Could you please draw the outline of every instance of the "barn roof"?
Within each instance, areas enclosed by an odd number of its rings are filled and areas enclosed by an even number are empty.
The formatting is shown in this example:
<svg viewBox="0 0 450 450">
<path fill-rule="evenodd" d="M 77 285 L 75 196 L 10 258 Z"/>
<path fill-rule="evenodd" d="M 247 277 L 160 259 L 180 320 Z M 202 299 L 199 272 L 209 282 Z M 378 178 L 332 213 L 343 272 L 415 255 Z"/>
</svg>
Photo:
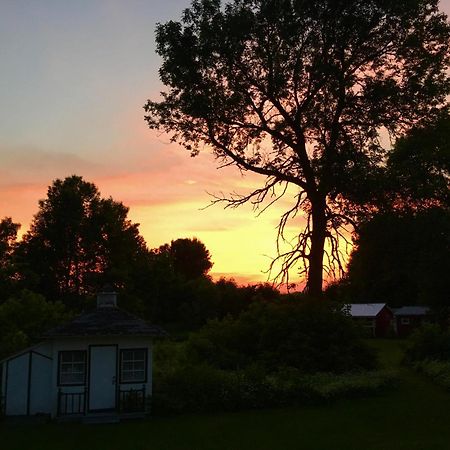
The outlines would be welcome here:
<svg viewBox="0 0 450 450">
<path fill-rule="evenodd" d="M 404 306 L 402 307 L 394 310 L 394 315 L 397 316 L 422 316 L 430 314 L 430 308 L 423 306 Z"/>
<path fill-rule="evenodd" d="M 125 311 L 115 307 L 109 308 L 97 308 L 95 311 L 82 314 L 66 324 L 58 326 L 45 333 L 44 338 L 68 337 L 87 336 L 116 336 L 120 335 L 127 336 L 149 336 L 153 337 L 164 336 L 167 334 L 161 327 L 149 324 L 143 320 Z"/>
<path fill-rule="evenodd" d="M 349 314 L 353 317 L 365 317 L 367 318 L 376 317 L 380 312 L 386 305 L 386 303 L 367 303 L 363 304 L 351 304 L 347 305 L 348 310 Z"/>
</svg>

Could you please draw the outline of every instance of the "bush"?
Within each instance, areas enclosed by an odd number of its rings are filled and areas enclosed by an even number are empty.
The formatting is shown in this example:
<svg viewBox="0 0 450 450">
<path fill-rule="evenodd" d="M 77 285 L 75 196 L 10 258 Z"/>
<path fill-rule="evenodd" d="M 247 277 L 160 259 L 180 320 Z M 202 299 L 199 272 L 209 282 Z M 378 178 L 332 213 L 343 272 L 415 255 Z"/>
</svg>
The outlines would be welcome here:
<svg viewBox="0 0 450 450">
<path fill-rule="evenodd" d="M 326 373 L 303 375 L 296 369 L 290 368 L 267 376 L 259 366 L 249 367 L 245 370 L 235 371 L 225 371 L 205 365 L 179 367 L 155 379 L 155 387 L 153 397 L 153 410 L 156 414 L 190 412 L 223 411 L 233 411 L 245 409 L 257 409 L 269 407 L 324 403 L 345 397 L 361 397 L 378 393 L 394 385 L 396 378 L 393 374 L 386 372 L 364 372 L 356 374 L 344 374 L 338 375 Z"/>
<path fill-rule="evenodd" d="M 411 335 L 408 346 L 405 353 L 406 361 L 413 362 L 428 360 L 436 360 L 441 361 L 450 360 L 450 333 L 437 325 L 433 324 L 427 324 L 417 330 Z"/>
<path fill-rule="evenodd" d="M 371 369 L 376 366 L 376 359 L 373 350 L 360 339 L 359 332 L 353 322 L 339 312 L 335 312 L 324 305 L 304 303 L 298 304 L 255 304 L 236 319 L 228 318 L 221 321 L 215 320 L 210 322 L 198 332 L 191 335 L 186 346 L 190 361 L 194 364 L 206 363 L 216 368 L 226 370 L 242 370 L 257 363 L 267 372 L 276 371 L 286 366 L 295 368 L 304 373 L 326 372 L 339 373 Z"/>
<path fill-rule="evenodd" d="M 450 390 L 450 361 L 425 360 L 414 363 L 414 368 L 430 377 L 438 384 Z"/>
<path fill-rule="evenodd" d="M 366 371 L 374 368 L 376 364 L 374 353 L 359 336 L 358 330 L 350 319 L 324 305 L 303 303 L 256 303 L 238 317 L 211 321 L 198 332 L 191 334 L 186 342 L 160 342 L 155 348 L 155 362 L 153 408 L 156 413 L 206 411 L 226 411 L 323 402 L 342 397 L 368 395 L 379 391 L 392 384 L 393 377 L 387 373 Z"/>
<path fill-rule="evenodd" d="M 0 305 L 0 359 L 8 355 L 18 351 L 39 339 L 41 334 L 51 328 L 70 318 L 70 316 L 62 303 L 58 302 L 48 302 L 45 298 L 40 295 L 27 290 L 22 290 L 16 297 L 10 298 Z"/>
</svg>

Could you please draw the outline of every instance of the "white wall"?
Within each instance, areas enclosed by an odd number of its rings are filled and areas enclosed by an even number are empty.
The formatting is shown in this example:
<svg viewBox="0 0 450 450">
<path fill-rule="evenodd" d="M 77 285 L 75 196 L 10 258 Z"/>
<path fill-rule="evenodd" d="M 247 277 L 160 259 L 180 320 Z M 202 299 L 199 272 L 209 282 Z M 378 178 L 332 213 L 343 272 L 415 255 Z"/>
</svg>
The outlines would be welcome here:
<svg viewBox="0 0 450 450">
<path fill-rule="evenodd" d="M 142 389 L 144 383 L 147 395 L 152 395 L 152 342 L 150 337 L 118 337 L 68 338 L 58 341 L 44 343 L 30 349 L 25 353 L 11 358 L 3 363 L 3 392 L 6 397 L 6 415 L 26 415 L 29 407 L 29 414 L 48 413 L 55 417 L 57 413 L 58 392 L 59 388 L 64 392 L 83 392 L 88 386 L 89 378 L 87 373 L 85 386 L 58 386 L 58 355 L 60 351 L 73 350 L 86 350 L 89 364 L 89 345 L 117 345 L 117 362 L 118 366 L 120 362 L 120 349 L 147 348 L 148 353 L 147 382 L 132 384 L 119 384 L 119 371 L 121 367 L 117 367 L 117 389 Z M 31 360 L 31 373 L 29 370 Z"/>
<path fill-rule="evenodd" d="M 46 343 L 27 350 L 25 353 L 15 356 L 4 362 L 3 367 L 3 392 L 6 398 L 5 411 L 6 415 L 21 415 L 43 413 L 49 413 L 51 408 L 50 399 L 51 368 L 53 363 L 49 355 L 51 355 L 51 343 Z"/>
<path fill-rule="evenodd" d="M 32 351 L 31 381 L 30 396 L 30 415 L 39 414 L 46 414 L 51 413 L 51 392 L 52 372 L 53 360 Z"/>
<path fill-rule="evenodd" d="M 7 362 L 7 372 L 6 376 L 7 380 L 6 399 L 5 411 L 6 415 L 27 415 L 28 383 L 29 353 L 26 353 Z"/>
<path fill-rule="evenodd" d="M 55 342 L 53 348 L 53 359 L 54 361 L 52 377 L 52 415 L 56 416 L 57 411 L 58 391 L 60 388 L 62 392 L 83 392 L 88 385 L 89 381 L 89 368 L 86 378 L 86 386 L 58 386 L 58 355 L 60 351 L 75 350 L 87 350 L 88 365 L 89 367 L 89 346 L 98 345 L 117 345 L 117 364 L 120 365 L 120 350 L 124 349 L 147 348 L 148 352 L 147 369 L 147 383 L 125 384 L 119 384 L 119 373 L 120 367 L 117 367 L 117 389 L 141 389 L 145 384 L 146 395 L 151 395 L 152 391 L 152 341 L 150 337 L 134 337 L 120 336 L 118 337 L 102 337 L 80 338 L 68 338 L 61 340 Z"/>
</svg>

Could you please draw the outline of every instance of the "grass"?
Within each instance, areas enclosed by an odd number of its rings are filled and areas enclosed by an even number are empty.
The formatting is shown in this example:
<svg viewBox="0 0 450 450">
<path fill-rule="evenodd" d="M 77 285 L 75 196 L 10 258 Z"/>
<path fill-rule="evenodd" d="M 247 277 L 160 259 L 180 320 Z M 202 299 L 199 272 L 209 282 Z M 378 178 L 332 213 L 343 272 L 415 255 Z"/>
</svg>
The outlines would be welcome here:
<svg viewBox="0 0 450 450">
<path fill-rule="evenodd" d="M 402 343 L 395 341 L 372 341 L 373 345 L 379 350 L 383 367 L 400 369 L 402 382 L 398 389 L 378 397 L 341 401 L 325 406 L 207 415 L 197 415 L 163 418 L 153 418 L 147 421 L 114 425 L 86 426 L 75 424 L 14 426 L 6 424 L 0 425 L 0 449 L 5 450 L 226 450 L 350 450 L 363 448 L 367 450 L 441 450 L 450 449 L 450 393 L 434 385 L 427 379 L 399 365 L 402 354 Z"/>
</svg>

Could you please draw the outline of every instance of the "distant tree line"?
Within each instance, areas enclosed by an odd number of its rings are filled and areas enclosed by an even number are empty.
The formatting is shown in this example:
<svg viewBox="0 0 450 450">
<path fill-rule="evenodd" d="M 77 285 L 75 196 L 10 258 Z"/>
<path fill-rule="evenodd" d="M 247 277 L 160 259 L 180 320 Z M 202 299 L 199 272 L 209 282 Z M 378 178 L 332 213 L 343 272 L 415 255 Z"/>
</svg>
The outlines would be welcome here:
<svg viewBox="0 0 450 450">
<path fill-rule="evenodd" d="M 95 295 L 106 284 L 112 284 L 119 293 L 120 306 L 152 322 L 164 325 L 171 330 L 182 332 L 198 328 L 210 319 L 237 316 L 253 302 L 261 300 L 273 300 L 281 294 L 269 285 L 239 286 L 232 280 L 221 279 L 215 283 L 208 274 L 213 265 L 210 253 L 202 242 L 196 238 L 180 238 L 154 249 L 149 249 L 136 224 L 129 220 L 127 207 L 111 198 L 103 198 L 95 185 L 78 176 L 72 176 L 62 180 L 56 179 L 49 188 L 45 199 L 39 201 L 39 207 L 30 227 L 19 242 L 16 237 L 21 226 L 8 217 L 0 221 L 0 355 L 25 346 L 39 338 L 39 334 L 48 328 L 81 312 L 95 307 Z"/>
</svg>

